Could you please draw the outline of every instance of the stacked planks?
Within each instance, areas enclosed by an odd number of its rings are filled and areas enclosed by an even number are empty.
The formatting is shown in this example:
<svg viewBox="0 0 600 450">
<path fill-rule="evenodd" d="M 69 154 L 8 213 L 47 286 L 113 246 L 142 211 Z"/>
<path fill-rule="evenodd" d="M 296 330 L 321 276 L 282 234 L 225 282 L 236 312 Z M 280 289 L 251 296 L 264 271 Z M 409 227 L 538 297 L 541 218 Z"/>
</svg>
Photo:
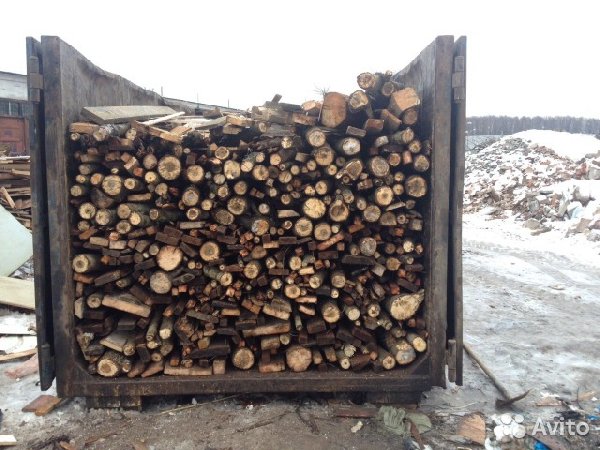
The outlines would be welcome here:
<svg viewBox="0 0 600 450">
<path fill-rule="evenodd" d="M 0 157 L 0 204 L 6 209 L 21 223 L 29 229 L 32 227 L 31 220 L 31 199 L 30 176 L 30 160 L 29 156 L 19 156 L 15 157 Z"/>
<path fill-rule="evenodd" d="M 431 146 L 415 134 L 421 100 L 414 89 L 397 84 L 389 74 L 363 73 L 357 78 L 360 89 L 347 96 L 334 92 L 325 93 L 322 100 L 296 105 L 281 103 L 281 95 L 244 114 L 206 114 L 202 117 L 184 117 L 180 112 L 144 122 L 136 120 L 108 123 L 75 122 L 69 128 L 74 166 L 70 197 L 73 218 L 72 263 L 75 284 L 75 336 L 92 373 L 104 376 L 199 375 L 224 374 L 228 367 L 243 371 L 257 367 L 261 373 L 327 368 L 388 370 L 412 363 L 427 347 L 427 332 L 421 306 L 425 295 L 422 275 L 425 269 L 423 235 Z"/>
</svg>

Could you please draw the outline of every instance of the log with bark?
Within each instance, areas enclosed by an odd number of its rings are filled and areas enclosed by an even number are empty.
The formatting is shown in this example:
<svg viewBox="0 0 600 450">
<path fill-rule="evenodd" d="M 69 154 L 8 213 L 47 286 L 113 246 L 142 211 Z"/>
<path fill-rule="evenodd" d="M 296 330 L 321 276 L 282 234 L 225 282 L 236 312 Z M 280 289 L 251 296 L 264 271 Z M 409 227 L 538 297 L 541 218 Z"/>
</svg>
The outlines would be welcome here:
<svg viewBox="0 0 600 450">
<path fill-rule="evenodd" d="M 430 143 L 418 133 L 419 93 L 394 81 L 389 73 L 363 73 L 357 78 L 360 89 L 347 96 L 336 92 L 325 93 L 323 100 L 296 105 L 281 103 L 279 96 L 248 113 L 204 118 L 175 114 L 143 122 L 100 124 L 77 122 L 70 126 L 72 236 L 75 336 L 91 373 L 106 377 L 167 375 L 218 376 L 229 370 L 257 370 L 261 373 L 314 370 L 391 370 L 411 363 L 427 350 L 427 329 L 421 306 L 425 300 L 424 220 L 422 212 L 428 198 Z"/>
</svg>

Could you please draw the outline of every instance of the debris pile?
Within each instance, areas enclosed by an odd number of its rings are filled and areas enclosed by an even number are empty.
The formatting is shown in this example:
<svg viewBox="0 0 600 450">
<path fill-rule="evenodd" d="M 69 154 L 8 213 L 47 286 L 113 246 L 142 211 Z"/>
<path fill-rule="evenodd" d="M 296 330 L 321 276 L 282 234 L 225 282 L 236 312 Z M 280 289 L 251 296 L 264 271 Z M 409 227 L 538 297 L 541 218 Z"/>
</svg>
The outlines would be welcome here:
<svg viewBox="0 0 600 450">
<path fill-rule="evenodd" d="M 564 151 L 559 153 L 550 147 L 528 139 L 527 131 L 516 135 L 506 137 L 480 151 L 467 153 L 466 158 L 465 189 L 465 213 L 477 212 L 485 208 L 494 218 L 504 218 L 511 216 L 521 221 L 536 234 L 555 228 L 556 223 L 570 221 L 570 232 L 587 234 L 590 240 L 600 240 L 600 140 L 596 146 L 599 151 L 583 154 L 574 150 L 576 160 L 566 155 Z M 568 133 L 555 133 L 561 136 Z"/>
<path fill-rule="evenodd" d="M 31 230 L 31 198 L 30 175 L 30 156 L 18 156 L 16 157 L 0 157 L 0 204 L 5 208 L 22 224 Z"/>
</svg>

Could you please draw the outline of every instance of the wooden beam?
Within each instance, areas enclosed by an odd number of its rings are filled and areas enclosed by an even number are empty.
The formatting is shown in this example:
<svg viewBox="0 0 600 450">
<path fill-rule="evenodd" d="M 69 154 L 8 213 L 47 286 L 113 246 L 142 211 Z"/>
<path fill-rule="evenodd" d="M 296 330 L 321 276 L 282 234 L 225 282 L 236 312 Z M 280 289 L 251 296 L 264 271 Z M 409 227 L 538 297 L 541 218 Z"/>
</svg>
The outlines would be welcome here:
<svg viewBox="0 0 600 450">
<path fill-rule="evenodd" d="M 34 285 L 33 281 L 23 280 L 15 278 L 5 277 L 0 277 L 0 304 L 33 310 L 35 308 L 34 289 Z"/>
<path fill-rule="evenodd" d="M 98 124 L 119 123 L 128 122 L 134 120 L 146 120 L 175 113 L 176 111 L 167 106 L 145 105 L 137 105 L 135 106 L 112 106 L 90 107 L 84 107 L 82 110 L 82 116 Z"/>
<path fill-rule="evenodd" d="M 148 125 L 149 126 L 168 121 L 177 117 L 184 115 L 186 113 L 183 111 L 179 112 L 178 112 L 161 117 L 149 120 L 143 122 L 144 125 Z"/>
<path fill-rule="evenodd" d="M 0 355 L 0 362 L 2 362 L 9 361 L 26 357 L 34 355 L 37 351 L 37 347 L 36 349 L 31 349 L 19 352 L 17 352 L 5 355 Z"/>
</svg>

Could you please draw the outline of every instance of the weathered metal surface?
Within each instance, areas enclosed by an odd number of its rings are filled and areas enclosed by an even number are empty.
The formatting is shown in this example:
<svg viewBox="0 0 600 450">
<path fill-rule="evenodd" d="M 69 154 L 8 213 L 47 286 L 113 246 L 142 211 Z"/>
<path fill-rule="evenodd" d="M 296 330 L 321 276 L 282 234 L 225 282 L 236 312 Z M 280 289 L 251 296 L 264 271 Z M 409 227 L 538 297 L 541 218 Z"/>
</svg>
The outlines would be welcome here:
<svg viewBox="0 0 600 450">
<path fill-rule="evenodd" d="M 453 48 L 454 40 L 452 36 L 440 36 L 403 70 L 395 76 L 397 80 L 416 89 L 421 97 L 422 105 L 417 132 L 419 136 L 430 137 L 432 144 L 432 150 L 429 194 L 423 199 L 425 231 L 424 238 L 426 267 L 424 311 L 429 333 L 428 352 L 430 356 L 430 375 L 432 385 L 445 386 L 445 357 L 447 310 L 448 242 L 449 199 L 448 193 L 450 158 L 451 92 L 451 83 Z"/>
<path fill-rule="evenodd" d="M 448 361 L 448 365 L 455 366 L 454 377 L 449 379 L 462 386 L 463 378 L 463 311 L 462 248 L 462 224 L 465 154 L 466 104 L 466 37 L 463 36 L 456 41 L 454 48 L 452 123 L 452 135 L 450 169 L 450 207 L 449 230 L 448 279 L 448 340 L 452 340 L 456 343 L 453 356 L 454 361 Z"/>
<path fill-rule="evenodd" d="M 148 104 L 163 104 L 161 97 L 150 91 L 145 90 L 118 76 L 104 71 L 94 65 L 72 47 L 56 37 L 44 36 L 41 43 L 44 85 L 45 150 L 47 172 L 54 175 L 47 180 L 47 192 L 49 233 L 50 275 L 52 282 L 51 293 L 53 306 L 55 362 L 58 395 L 63 396 L 73 396 L 74 370 L 76 360 L 73 317 L 74 287 L 70 268 L 71 262 L 70 227 L 71 220 L 68 199 L 69 188 L 68 173 L 73 170 L 66 149 L 66 132 L 68 124 L 79 119 L 81 109 L 85 106 Z"/>
<path fill-rule="evenodd" d="M 46 390 L 51 386 L 54 378 L 53 317 L 51 292 L 50 257 L 48 226 L 48 213 L 45 143 L 44 102 L 43 93 L 38 84 L 30 81 L 41 77 L 42 71 L 41 44 L 33 38 L 27 38 L 26 44 L 29 99 L 31 103 L 31 113 L 28 119 L 28 129 L 30 145 L 30 152 L 32 203 L 33 243 L 34 252 L 33 256 L 37 327 L 38 357 L 41 389 Z"/>
<path fill-rule="evenodd" d="M 82 367 L 78 367 L 72 390 L 76 396 L 107 396 L 111 397 L 134 396 L 230 393 L 289 392 L 376 392 L 380 391 L 401 392 L 420 392 L 428 390 L 431 386 L 426 375 L 408 375 L 402 370 L 387 371 L 380 373 L 367 372 L 355 373 L 333 368 L 327 372 L 309 371 L 300 373 L 288 372 L 261 374 L 257 370 L 230 372 L 224 375 L 215 375 L 203 377 L 181 376 L 157 376 L 140 379 L 131 379 L 127 378 L 111 379 L 88 375 Z"/>
</svg>

